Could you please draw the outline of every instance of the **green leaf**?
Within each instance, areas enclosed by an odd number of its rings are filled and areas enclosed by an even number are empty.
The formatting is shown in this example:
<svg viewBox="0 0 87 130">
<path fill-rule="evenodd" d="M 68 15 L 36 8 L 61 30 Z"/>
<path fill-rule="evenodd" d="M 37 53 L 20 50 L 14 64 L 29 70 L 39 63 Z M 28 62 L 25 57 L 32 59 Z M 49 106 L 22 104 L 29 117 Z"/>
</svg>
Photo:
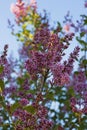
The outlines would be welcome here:
<svg viewBox="0 0 87 130">
<path fill-rule="evenodd" d="M 36 90 L 34 89 L 32 90 L 27 90 L 26 94 L 27 93 L 34 94 L 36 93 Z"/>
<path fill-rule="evenodd" d="M 16 33 L 16 36 L 19 37 L 20 37 L 20 33 Z"/>
<path fill-rule="evenodd" d="M 50 100 L 54 100 L 54 96 L 53 92 L 49 92 L 48 94 L 47 92 L 46 99 Z"/>
<path fill-rule="evenodd" d="M 0 94 L 0 102 L 4 101 L 3 100 L 3 98 Z"/>
<path fill-rule="evenodd" d="M 58 130 L 58 125 L 55 125 L 53 129 L 54 130 Z"/>
<path fill-rule="evenodd" d="M 83 47 L 82 49 L 81 47 L 81 51 L 87 51 L 87 47 Z"/>
<path fill-rule="evenodd" d="M 4 68 L 1 64 L 0 67 L 0 74 L 3 72 Z"/>
<path fill-rule="evenodd" d="M 12 104 L 10 108 L 11 113 L 12 113 L 18 108 L 19 108 L 20 105 L 19 102 L 15 102 L 17 103 Z"/>
<path fill-rule="evenodd" d="M 84 20 L 84 25 L 87 25 L 87 19 Z"/>
<path fill-rule="evenodd" d="M 81 45 L 86 46 L 87 46 L 87 43 L 83 40 L 82 40 L 77 37 L 76 38 L 76 39 Z"/>
<path fill-rule="evenodd" d="M 80 35 L 80 37 L 83 37 L 85 34 L 85 32 L 81 32 Z"/>
<path fill-rule="evenodd" d="M 31 106 L 25 106 L 24 109 L 25 110 L 30 113 L 33 114 L 35 113 L 35 108 L 34 107 L 30 105 Z"/>
<path fill-rule="evenodd" d="M 27 25 L 28 27 L 28 22 L 27 22 L 22 25 L 22 29 L 26 29 Z"/>
<path fill-rule="evenodd" d="M 62 30 L 62 26 L 61 26 L 60 22 L 57 22 L 57 24 L 60 29 L 60 32 Z"/>
<path fill-rule="evenodd" d="M 10 128 L 10 124 L 8 123 L 5 124 L 4 122 L 3 127 L 5 129 Z"/>
<path fill-rule="evenodd" d="M 82 63 L 85 65 L 87 65 L 87 60 L 83 60 Z"/>
<path fill-rule="evenodd" d="M 68 91 L 68 94 L 72 96 L 76 96 L 75 95 L 73 87 L 70 87 Z"/>
<path fill-rule="evenodd" d="M 17 82 L 20 86 L 21 85 L 24 83 L 24 79 L 19 77 L 17 78 Z"/>
<path fill-rule="evenodd" d="M 1 78 L 0 80 L 0 86 L 1 90 L 4 90 L 4 82 Z"/>
<path fill-rule="evenodd" d="M 74 74 L 77 75 L 80 73 L 77 71 L 75 71 Z"/>
</svg>

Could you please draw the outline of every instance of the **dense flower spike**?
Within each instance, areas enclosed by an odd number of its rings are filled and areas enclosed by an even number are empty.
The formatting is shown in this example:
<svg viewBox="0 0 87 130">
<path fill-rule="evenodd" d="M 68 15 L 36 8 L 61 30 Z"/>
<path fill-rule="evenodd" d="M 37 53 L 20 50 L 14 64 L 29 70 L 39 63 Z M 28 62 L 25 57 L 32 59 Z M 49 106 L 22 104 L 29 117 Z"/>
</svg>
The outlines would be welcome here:
<svg viewBox="0 0 87 130">
<path fill-rule="evenodd" d="M 75 87 L 74 88 L 75 94 L 80 96 L 80 98 L 76 98 L 74 97 L 72 98 L 76 101 L 74 103 L 71 99 L 71 104 L 73 111 L 79 112 L 80 113 L 84 113 L 84 115 L 87 111 L 87 97 L 86 99 L 87 93 L 87 81 L 86 83 L 87 79 L 84 71 L 80 69 L 77 74 L 75 74 L 77 73 L 73 74 L 73 79 L 72 77 L 73 80 L 71 86 Z"/>
<path fill-rule="evenodd" d="M 66 61 L 64 61 L 64 70 L 70 75 L 73 69 L 73 64 L 76 59 L 77 59 L 80 48 L 77 46 L 74 50 L 70 55 L 69 60 L 68 58 L 68 62 Z"/>
<path fill-rule="evenodd" d="M 10 10 L 11 8 L 11 12 L 14 13 L 17 19 L 22 16 L 22 17 L 26 15 L 26 9 L 27 9 L 24 4 L 26 3 L 22 2 L 22 0 L 17 0 L 16 4 L 12 4 Z"/>
<path fill-rule="evenodd" d="M 38 29 L 37 28 L 34 38 L 35 45 L 36 44 L 40 43 L 44 46 L 46 46 L 46 45 L 49 41 L 50 36 L 50 32 L 48 28 L 49 27 L 44 27 L 44 25 L 40 25 L 42 26 Z"/>
<path fill-rule="evenodd" d="M 36 78 L 37 80 L 38 76 L 43 75 L 43 77 L 47 70 L 50 70 L 52 72 L 53 76 L 53 82 L 57 85 L 61 85 L 59 86 L 63 85 L 62 86 L 69 83 L 70 79 L 69 78 L 69 72 L 66 72 L 70 69 L 69 65 L 72 66 L 72 69 L 70 70 L 72 73 L 73 65 L 73 63 L 77 56 L 78 56 L 79 48 L 79 47 L 76 48 L 72 54 L 71 52 L 71 55 L 68 61 L 67 62 L 67 69 L 65 68 L 64 67 L 62 64 L 60 65 L 61 59 L 62 61 L 62 56 L 64 55 L 63 51 L 68 47 L 68 44 L 65 44 L 61 43 L 59 38 L 57 34 L 51 34 L 50 29 L 49 31 L 48 26 L 44 27 L 45 26 L 40 26 L 40 28 L 36 30 L 34 38 L 34 40 L 33 44 L 35 45 L 35 49 L 37 48 L 41 50 L 37 51 L 34 50 L 34 51 L 31 52 L 30 57 L 26 62 L 25 67 L 28 71 L 31 77 L 31 79 L 35 79 Z M 74 34 L 72 33 L 70 34 L 65 35 L 65 39 L 63 39 L 67 42 L 69 42 L 70 39 L 71 41 Z M 62 70 L 59 66 L 63 66 L 63 70 Z M 39 48 L 38 47 L 39 45 Z"/>
<path fill-rule="evenodd" d="M 11 12 L 15 15 L 16 24 L 17 22 L 18 24 L 24 20 L 24 17 L 27 17 L 28 14 L 30 9 L 33 10 L 35 11 L 33 12 L 36 12 L 37 6 L 37 2 L 35 0 L 31 0 L 30 3 L 23 2 L 23 0 L 17 0 L 16 4 L 12 3 L 10 8 Z M 30 10 L 30 12 L 31 12 L 31 11 Z"/>
<path fill-rule="evenodd" d="M 2 70 L 0 74 L 0 78 L 3 79 L 7 77 L 9 78 L 11 72 L 10 67 L 11 66 L 8 61 L 6 57 L 7 55 L 7 53 L 8 45 L 6 45 L 5 44 L 3 53 L 0 57 L 0 64 L 1 70 Z"/>
</svg>

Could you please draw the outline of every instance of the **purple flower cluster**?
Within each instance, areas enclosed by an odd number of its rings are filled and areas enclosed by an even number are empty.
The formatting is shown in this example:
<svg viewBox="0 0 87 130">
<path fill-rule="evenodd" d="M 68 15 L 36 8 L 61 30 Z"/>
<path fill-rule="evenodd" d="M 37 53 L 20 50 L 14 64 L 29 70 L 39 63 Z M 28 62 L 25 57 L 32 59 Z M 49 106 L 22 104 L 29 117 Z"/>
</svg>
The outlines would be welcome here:
<svg viewBox="0 0 87 130">
<path fill-rule="evenodd" d="M 70 75 L 73 69 L 73 65 L 74 61 L 78 58 L 78 54 L 80 50 L 81 49 L 77 46 L 74 50 L 70 55 L 68 61 L 64 61 L 64 70 Z"/>
<path fill-rule="evenodd" d="M 41 25 L 36 31 L 34 37 L 34 43 L 37 44 L 39 43 L 43 45 L 44 46 L 46 46 L 49 41 L 50 37 L 50 32 L 48 28 L 43 25 Z"/>
<path fill-rule="evenodd" d="M 69 44 L 68 43 L 71 39 L 72 41 L 73 34 L 69 34 L 65 35 L 64 39 L 66 39 L 63 41 L 67 43 L 65 45 L 58 36 L 57 34 L 51 34 L 51 33 L 47 26 L 45 27 L 41 26 L 40 29 L 37 29 L 34 38 L 34 42 L 35 48 L 39 47 L 38 49 L 40 50 L 36 51 L 38 50 L 32 50 L 30 54 L 29 58 L 26 62 L 25 64 L 25 68 L 26 68 L 30 75 L 31 79 L 36 79 L 41 76 L 44 76 L 46 74 L 47 70 L 52 73 L 53 77 L 53 83 L 55 83 L 57 85 L 62 86 L 69 83 L 70 79 L 69 76 L 70 72 L 72 72 L 73 67 L 73 63 L 77 57 L 78 56 L 79 48 L 80 47 L 76 47 L 73 52 L 74 53 L 71 53 L 69 58 L 68 61 L 64 62 L 64 64 L 61 63 L 62 58 L 64 54 L 64 50 L 67 49 Z"/>
<path fill-rule="evenodd" d="M 51 67 L 53 76 L 54 83 L 57 85 L 62 86 L 68 84 L 70 82 L 70 78 L 67 72 L 64 71 L 64 66 L 59 63 L 55 64 Z"/>
<path fill-rule="evenodd" d="M 72 78 L 73 80 L 71 85 L 74 87 L 74 91 L 77 96 L 78 94 L 78 97 L 77 98 L 73 97 L 71 100 L 71 104 L 73 111 L 76 111 L 77 112 L 86 114 L 87 112 L 87 78 L 85 74 L 85 72 L 80 69 L 77 73 L 74 73 Z"/>
<path fill-rule="evenodd" d="M 79 33 L 78 32 L 82 33 L 82 32 L 87 34 L 87 29 L 85 25 L 87 24 L 84 24 L 84 21 L 86 21 L 86 16 L 84 15 L 81 16 L 81 19 L 76 21 L 76 23 L 74 22 L 73 21 L 72 17 L 70 16 L 70 12 L 68 12 L 65 17 L 64 24 L 68 25 L 70 26 L 68 27 L 73 29 L 73 32 L 77 33 L 75 32 Z M 85 1 L 85 5 L 84 3 L 85 8 L 87 8 L 87 1 Z"/>
<path fill-rule="evenodd" d="M 30 105 L 27 99 L 22 99 L 21 98 L 20 103 L 23 108 L 22 110 L 20 107 L 13 113 L 14 118 L 15 116 L 16 121 L 17 119 L 21 121 L 16 125 L 16 130 L 20 129 L 23 130 L 26 128 L 29 128 L 33 130 L 47 130 L 52 127 L 53 123 L 53 122 L 47 119 L 46 117 L 48 113 L 47 109 L 43 106 L 40 104 L 39 103 L 42 99 L 42 98 L 41 94 L 38 94 L 33 103 L 32 101 L 32 105 L 31 103 Z M 30 113 L 28 109 L 25 108 L 31 108 Z"/>
<path fill-rule="evenodd" d="M 7 55 L 8 45 L 6 45 L 5 44 L 3 53 L 0 57 L 0 68 L 1 70 L 0 75 L 0 79 L 4 79 L 3 80 L 6 78 L 7 80 L 7 78 L 10 79 L 10 75 L 12 71 L 11 68 L 11 66 L 9 60 L 8 61 L 6 57 Z"/>
<path fill-rule="evenodd" d="M 26 106 L 28 103 L 29 105 L 29 103 L 28 99 L 23 98 L 20 100 L 20 104 L 23 106 Z"/>
</svg>

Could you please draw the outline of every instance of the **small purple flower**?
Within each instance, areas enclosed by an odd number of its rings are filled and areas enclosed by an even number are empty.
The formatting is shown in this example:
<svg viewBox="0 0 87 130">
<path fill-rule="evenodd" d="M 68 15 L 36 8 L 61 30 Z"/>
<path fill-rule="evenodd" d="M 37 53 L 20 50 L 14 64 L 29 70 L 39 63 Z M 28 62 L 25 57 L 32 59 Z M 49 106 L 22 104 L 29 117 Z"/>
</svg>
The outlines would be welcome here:
<svg viewBox="0 0 87 130">
<path fill-rule="evenodd" d="M 28 99 L 33 98 L 33 94 L 27 94 L 26 97 Z"/>
<path fill-rule="evenodd" d="M 27 99 L 23 98 L 20 100 L 20 104 L 24 106 L 25 106 L 30 103 L 29 102 Z"/>
<path fill-rule="evenodd" d="M 87 7 L 87 0 L 86 0 L 84 6 L 86 9 Z"/>
</svg>

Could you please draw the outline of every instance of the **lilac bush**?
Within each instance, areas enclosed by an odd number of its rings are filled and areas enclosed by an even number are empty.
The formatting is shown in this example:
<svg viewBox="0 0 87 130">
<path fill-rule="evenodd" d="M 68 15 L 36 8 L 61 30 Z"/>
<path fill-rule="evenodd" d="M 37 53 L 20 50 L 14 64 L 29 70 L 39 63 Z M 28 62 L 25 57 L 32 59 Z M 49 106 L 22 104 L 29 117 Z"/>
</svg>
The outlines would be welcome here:
<svg viewBox="0 0 87 130">
<path fill-rule="evenodd" d="M 37 1 L 33 0 L 29 3 L 25 3 L 25 2 L 21 0 L 17 0 L 16 3 L 11 5 L 11 10 L 15 17 L 15 23 L 18 29 L 18 33 L 13 26 L 9 20 L 9 26 L 12 30 L 12 34 L 16 37 L 19 42 L 20 40 L 19 56 L 19 60 L 14 61 L 10 58 L 6 58 L 8 46 L 6 45 L 4 49 L 3 53 L 0 58 L 0 86 L 1 84 L 0 93 L 0 129 L 5 130 L 3 129 L 10 130 L 68 130 L 82 130 L 82 129 L 86 130 L 86 126 L 87 116 L 86 118 L 87 110 L 87 64 L 86 55 L 84 60 L 83 58 L 79 61 L 78 59 L 80 48 L 79 46 L 76 46 L 67 59 L 68 60 L 64 60 L 65 55 L 65 50 L 68 50 L 70 43 L 73 39 L 75 37 L 75 33 L 68 32 L 71 27 L 73 27 L 76 29 L 71 19 L 68 19 L 69 15 L 65 16 L 65 22 L 68 22 L 64 28 L 68 33 L 63 33 L 63 29 L 59 23 L 54 30 L 49 24 L 49 19 L 46 12 L 42 15 L 38 13 L 37 8 Z M 74 72 L 74 63 L 76 60 L 79 62 L 79 66 L 78 70 Z M 76 38 L 81 43 L 82 43 L 82 39 Z M 82 36 L 80 32 L 80 37 L 85 35 L 85 30 Z M 86 17 L 82 24 L 86 21 Z M 86 49 L 82 51 L 86 53 Z M 86 8 L 86 3 L 85 6 Z M 81 29 L 82 25 L 80 28 Z"/>
</svg>

